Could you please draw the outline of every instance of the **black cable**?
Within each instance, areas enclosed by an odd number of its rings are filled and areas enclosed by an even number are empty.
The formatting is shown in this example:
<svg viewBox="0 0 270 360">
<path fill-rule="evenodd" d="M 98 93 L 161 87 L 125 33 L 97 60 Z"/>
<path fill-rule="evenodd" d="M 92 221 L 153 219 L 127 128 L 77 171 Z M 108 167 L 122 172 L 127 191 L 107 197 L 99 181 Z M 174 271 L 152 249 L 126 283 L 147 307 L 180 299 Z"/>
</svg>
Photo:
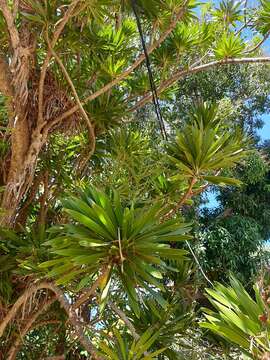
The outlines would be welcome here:
<svg viewBox="0 0 270 360">
<path fill-rule="evenodd" d="M 148 73 L 149 81 L 152 94 L 153 102 L 155 109 L 155 110 L 159 124 L 160 129 L 163 139 L 168 140 L 164 122 L 161 111 L 157 92 L 151 68 L 151 65 L 144 38 L 140 20 L 136 9 L 137 5 L 136 0 L 131 0 L 131 3 L 132 7 L 136 20 L 138 29 L 140 36 L 143 49 L 145 56 L 146 65 Z"/>
</svg>

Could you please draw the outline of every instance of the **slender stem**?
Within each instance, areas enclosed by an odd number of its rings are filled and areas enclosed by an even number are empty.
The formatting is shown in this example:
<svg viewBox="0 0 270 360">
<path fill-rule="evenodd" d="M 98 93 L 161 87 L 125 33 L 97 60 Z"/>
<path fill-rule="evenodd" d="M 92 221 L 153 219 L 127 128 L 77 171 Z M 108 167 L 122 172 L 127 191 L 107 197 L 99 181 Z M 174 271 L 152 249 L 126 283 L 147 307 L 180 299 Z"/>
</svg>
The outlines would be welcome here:
<svg viewBox="0 0 270 360">
<path fill-rule="evenodd" d="M 208 283 L 212 286 L 213 286 L 213 284 L 209 278 L 208 278 L 203 269 L 197 257 L 188 241 L 185 241 L 185 242 L 189 249 L 199 269 L 201 273 Z"/>
<path fill-rule="evenodd" d="M 7 354 L 7 360 L 15 360 L 18 352 L 22 343 L 24 337 L 31 328 L 34 323 L 41 314 L 49 308 L 52 303 L 56 301 L 56 297 L 55 296 L 41 304 L 39 310 L 30 317 L 27 322 L 25 326 L 22 330 Z"/>
<path fill-rule="evenodd" d="M 248 54 L 252 53 L 258 49 L 269 37 L 270 33 L 270 31 L 268 31 L 264 36 L 262 40 L 255 45 L 254 47 L 249 50 L 245 51 L 244 54 Z"/>
<path fill-rule="evenodd" d="M 94 295 L 97 289 L 100 285 L 101 283 L 106 277 L 107 276 L 110 269 L 109 267 L 104 267 L 101 272 L 101 273 L 91 287 L 84 291 L 83 293 L 76 302 L 72 305 L 72 309 L 74 310 L 78 308 L 90 298 Z"/>
<path fill-rule="evenodd" d="M 193 177 L 190 182 L 189 186 L 187 190 L 183 196 L 175 206 L 162 217 L 162 221 L 170 219 L 181 207 L 186 201 L 187 200 L 191 197 L 193 193 L 192 192 L 193 187 L 197 181 L 197 177 Z"/>
<path fill-rule="evenodd" d="M 95 135 L 94 128 L 85 110 L 84 109 L 76 90 L 74 85 L 63 63 L 60 58 L 57 54 L 53 49 L 48 37 L 48 34 L 46 34 L 46 38 L 50 52 L 54 57 L 59 65 L 68 83 L 69 84 L 75 98 L 77 104 L 86 122 L 88 128 L 89 136 L 92 145 L 91 148 L 91 153 L 93 153 L 95 149 Z"/>
<path fill-rule="evenodd" d="M 46 55 L 45 59 L 41 68 L 40 75 L 39 85 L 38 98 L 38 118 L 37 122 L 39 126 L 41 126 L 43 122 L 43 98 L 44 84 L 47 71 L 52 54 L 50 50 L 49 50 Z M 55 31 L 54 34 L 53 38 L 51 42 L 51 47 L 54 48 L 66 24 L 72 15 L 75 8 L 79 2 L 81 0 L 73 0 L 73 1 L 69 6 L 68 10 L 65 13 L 63 17 L 59 23 L 58 21 L 58 26 Z"/>
<path fill-rule="evenodd" d="M 117 307 L 114 303 L 110 302 L 109 301 L 109 305 L 114 312 L 121 318 L 126 325 L 127 327 L 130 331 L 133 337 L 136 341 L 138 341 L 140 337 L 136 330 L 134 326 L 131 322 L 127 317 L 123 311 Z"/>
</svg>

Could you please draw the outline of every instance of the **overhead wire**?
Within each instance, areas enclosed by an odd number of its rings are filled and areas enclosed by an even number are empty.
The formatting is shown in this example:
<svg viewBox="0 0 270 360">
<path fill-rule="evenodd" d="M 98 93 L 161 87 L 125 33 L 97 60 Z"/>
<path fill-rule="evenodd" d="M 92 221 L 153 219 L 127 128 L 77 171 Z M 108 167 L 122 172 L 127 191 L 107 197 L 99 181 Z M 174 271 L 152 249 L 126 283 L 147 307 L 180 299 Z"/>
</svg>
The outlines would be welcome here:
<svg viewBox="0 0 270 360">
<path fill-rule="evenodd" d="M 131 0 L 131 3 L 132 7 L 136 20 L 137 26 L 139 33 L 143 50 L 144 51 L 145 59 L 148 75 L 152 96 L 154 106 L 156 115 L 158 120 L 161 134 L 164 140 L 168 140 L 166 129 L 160 106 L 159 101 L 152 70 L 151 68 L 151 64 L 144 37 L 143 33 L 140 19 L 139 15 L 137 11 L 138 7 L 136 0 Z"/>
<path fill-rule="evenodd" d="M 149 82 L 151 90 L 153 101 L 154 106 L 156 114 L 159 124 L 161 134 L 164 140 L 168 140 L 166 129 L 160 106 L 156 87 L 151 67 L 151 64 L 144 37 L 141 24 L 140 18 L 137 11 L 138 6 L 136 0 L 131 0 L 132 9 L 136 19 L 137 26 L 139 33 L 145 57 L 145 61 L 148 73 Z M 210 285 L 213 286 L 213 284 L 209 278 L 206 275 L 199 261 L 189 243 L 186 240 L 186 243 L 199 269 L 203 276 Z"/>
</svg>

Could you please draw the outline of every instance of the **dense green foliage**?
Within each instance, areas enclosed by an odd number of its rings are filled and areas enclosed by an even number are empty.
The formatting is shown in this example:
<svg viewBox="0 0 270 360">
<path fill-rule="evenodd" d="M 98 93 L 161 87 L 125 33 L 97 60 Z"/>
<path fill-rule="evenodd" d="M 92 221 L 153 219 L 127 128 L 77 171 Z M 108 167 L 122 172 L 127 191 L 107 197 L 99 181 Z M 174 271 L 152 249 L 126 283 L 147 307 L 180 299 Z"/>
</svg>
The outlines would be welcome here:
<svg viewBox="0 0 270 360">
<path fill-rule="evenodd" d="M 262 46 L 270 33 L 269 0 L 263 0 L 257 8 L 230 0 L 214 4 L 177 0 L 139 0 L 135 2 L 150 60 L 166 134 L 161 133 L 153 106 L 149 75 L 134 13 L 134 2 L 109 0 L 0 1 L 0 184 L 1 188 L 0 251 L 0 360 L 58 359 L 131 360 L 232 359 L 246 353 L 256 359 L 268 353 L 268 310 L 267 285 L 257 286 L 255 298 L 251 285 L 268 260 L 263 245 L 269 237 L 269 147 L 259 145 L 255 130 L 261 126 L 260 116 L 269 110 L 269 58 L 263 54 Z M 219 207 L 210 211 L 203 211 L 204 192 L 211 189 L 218 193 Z M 203 294 L 205 284 L 215 280 L 223 282 L 208 291 L 208 298 Z M 231 271 L 243 282 L 247 290 L 231 276 L 231 289 L 224 285 Z M 201 304 L 207 305 L 207 321 L 202 323 Z"/>
</svg>

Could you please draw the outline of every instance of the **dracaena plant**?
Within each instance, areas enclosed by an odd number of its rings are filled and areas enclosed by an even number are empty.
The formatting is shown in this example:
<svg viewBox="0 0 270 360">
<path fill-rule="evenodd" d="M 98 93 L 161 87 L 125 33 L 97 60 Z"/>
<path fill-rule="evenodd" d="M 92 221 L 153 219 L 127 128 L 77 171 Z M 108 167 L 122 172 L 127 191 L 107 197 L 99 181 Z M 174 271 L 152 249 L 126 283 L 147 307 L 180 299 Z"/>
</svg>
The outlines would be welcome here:
<svg viewBox="0 0 270 360">
<path fill-rule="evenodd" d="M 207 296 L 214 308 L 214 310 L 203 308 L 206 321 L 201 322 L 200 326 L 207 329 L 224 338 L 231 343 L 239 347 L 244 354 L 253 359 L 268 359 L 270 354 L 269 337 L 270 322 L 269 319 L 270 312 L 269 303 L 269 287 L 262 286 L 262 283 L 257 283 L 254 287 L 254 299 L 249 295 L 240 282 L 231 275 L 230 282 L 230 286 L 225 286 L 219 283 L 215 284 L 214 289 L 207 289 Z"/>
<path fill-rule="evenodd" d="M 138 296 L 139 289 L 146 289 L 151 292 L 153 288 L 164 290 L 164 285 L 162 281 L 163 274 L 167 269 L 166 260 L 173 259 L 177 262 L 187 255 L 187 250 L 172 248 L 170 242 L 181 242 L 190 238 L 187 234 L 189 230 L 189 225 L 178 220 L 172 220 L 159 224 L 159 204 L 152 207 L 138 207 L 134 204 L 126 205 L 122 203 L 116 190 L 111 195 L 92 187 L 87 187 L 76 197 L 71 197 L 63 201 L 65 212 L 70 216 L 70 223 L 64 225 L 57 229 L 57 235 L 46 243 L 50 247 L 50 251 L 54 258 L 42 264 L 41 268 L 51 268 L 47 275 L 56 279 L 57 284 L 63 284 L 80 281 L 79 289 L 90 282 L 92 278 L 99 276 L 102 272 L 102 281 L 100 285 L 102 290 L 101 297 L 102 303 L 106 298 L 113 278 L 117 278 L 128 297 L 129 303 L 136 314 L 139 315 Z"/>
<path fill-rule="evenodd" d="M 114 338 L 109 337 L 105 340 L 99 343 L 99 347 L 100 349 L 99 354 L 108 360 L 143 360 L 158 359 L 158 355 L 164 352 L 165 348 L 158 349 L 152 352 L 149 350 L 160 334 L 159 331 L 156 331 L 152 328 L 150 328 L 143 333 L 139 339 L 132 342 L 128 341 L 127 337 L 123 337 L 118 330 L 114 327 L 113 332 Z"/>
<path fill-rule="evenodd" d="M 238 130 L 229 130 L 217 117 L 217 105 L 201 104 L 194 109 L 190 116 L 190 120 L 181 131 L 177 133 L 175 139 L 167 146 L 168 160 L 172 168 L 177 174 L 171 178 L 175 180 L 184 179 L 191 179 L 191 182 L 211 183 L 219 185 L 227 184 L 230 185 L 238 185 L 239 181 L 219 175 L 222 170 L 234 166 L 242 160 L 246 153 L 245 149 L 246 145 L 246 141 Z"/>
</svg>

